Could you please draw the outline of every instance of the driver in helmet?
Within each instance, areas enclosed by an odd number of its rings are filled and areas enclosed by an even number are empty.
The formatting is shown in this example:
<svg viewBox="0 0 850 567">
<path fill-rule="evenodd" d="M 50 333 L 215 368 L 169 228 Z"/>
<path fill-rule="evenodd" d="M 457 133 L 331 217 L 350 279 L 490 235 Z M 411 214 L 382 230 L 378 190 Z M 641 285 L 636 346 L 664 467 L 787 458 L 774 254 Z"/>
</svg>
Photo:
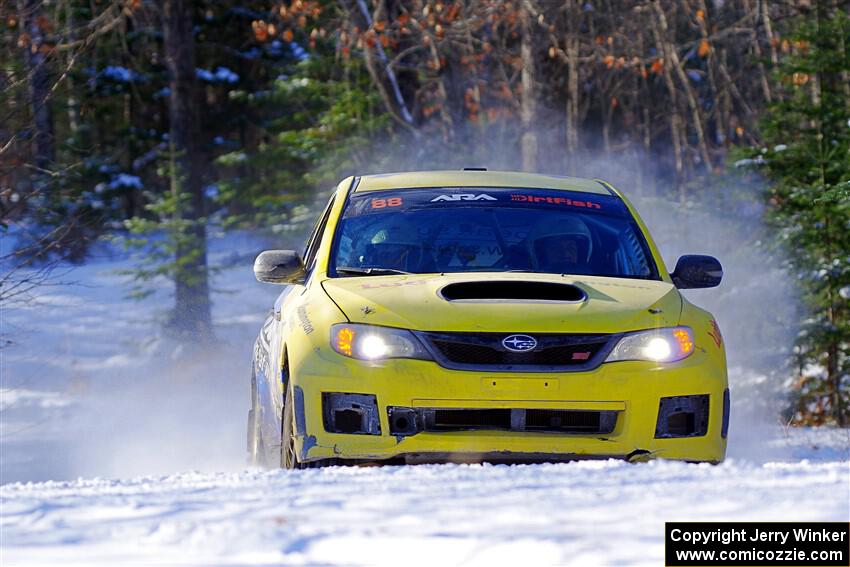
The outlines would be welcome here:
<svg viewBox="0 0 850 567">
<path fill-rule="evenodd" d="M 362 267 L 372 267 L 405 271 L 416 271 L 422 261 L 423 253 L 423 243 L 415 227 L 393 219 L 390 224 L 384 225 L 374 234 L 365 248 L 364 254 L 360 257 Z"/>
<path fill-rule="evenodd" d="M 529 241 L 532 255 L 538 271 L 552 273 L 564 273 L 581 274 L 588 273 L 588 268 L 592 247 L 590 233 L 586 225 L 578 219 L 559 218 L 550 220 L 535 227 L 529 236 Z"/>
</svg>

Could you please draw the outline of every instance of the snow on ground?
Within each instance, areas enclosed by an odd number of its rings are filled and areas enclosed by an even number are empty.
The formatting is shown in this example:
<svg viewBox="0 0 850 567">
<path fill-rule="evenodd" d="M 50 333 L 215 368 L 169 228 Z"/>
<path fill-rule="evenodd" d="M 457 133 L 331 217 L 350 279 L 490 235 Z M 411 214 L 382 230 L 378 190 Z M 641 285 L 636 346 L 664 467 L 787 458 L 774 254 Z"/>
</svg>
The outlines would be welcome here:
<svg viewBox="0 0 850 567">
<path fill-rule="evenodd" d="M 505 565 L 663 565 L 663 522 L 681 520 L 848 520 L 848 461 L 755 463 L 735 460 L 719 466 L 659 462 L 637 465 L 614 461 L 522 466 L 458 465 L 395 467 L 335 467 L 317 470 L 226 473 L 192 473 L 121 480 L 89 480 L 1 486 L 4 565 Z M 846 435 L 835 448 L 846 453 Z"/>
<path fill-rule="evenodd" d="M 718 466 L 659 462 L 635 465 L 612 461 L 520 466 L 458 465 L 402 467 L 335 468 L 289 472 L 245 470 L 243 458 L 250 355 L 253 338 L 279 289 L 254 282 L 249 261 L 264 244 L 246 236 L 213 242 L 214 263 L 235 267 L 216 276 L 215 323 L 220 342 L 211 353 L 176 348 L 160 337 L 159 324 L 169 302 L 166 283 L 158 282 L 159 293 L 142 301 L 126 301 L 127 285 L 114 271 L 131 267 L 136 259 L 109 247 L 68 276 L 78 284 L 45 288 L 33 302 L 2 310 L 0 334 L 12 343 L 0 349 L 0 564 L 6 565 L 196 565 L 281 564 L 332 565 L 438 564 L 585 565 L 662 564 L 664 520 L 850 520 L 850 434 L 847 430 L 783 428 L 752 401 L 770 402 L 770 379 L 749 355 L 760 336 L 751 331 L 759 325 L 774 328 L 778 323 L 756 318 L 777 300 L 763 287 L 735 283 L 692 299 L 716 312 L 730 348 L 733 409 L 728 461 Z M 747 325 L 733 325 L 744 312 Z"/>
</svg>

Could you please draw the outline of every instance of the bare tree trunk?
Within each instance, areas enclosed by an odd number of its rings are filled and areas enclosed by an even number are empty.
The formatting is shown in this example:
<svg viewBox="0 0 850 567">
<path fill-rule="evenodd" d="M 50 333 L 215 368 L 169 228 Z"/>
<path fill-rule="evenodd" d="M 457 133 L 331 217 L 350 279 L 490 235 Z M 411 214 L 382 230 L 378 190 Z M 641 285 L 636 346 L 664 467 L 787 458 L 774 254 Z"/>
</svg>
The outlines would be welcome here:
<svg viewBox="0 0 850 567">
<path fill-rule="evenodd" d="M 533 8 L 527 0 L 523 4 L 520 11 L 521 25 L 521 57 L 522 69 L 521 73 L 522 95 L 520 116 L 521 120 L 522 136 L 521 140 L 522 168 L 527 171 L 536 171 L 538 167 L 538 140 L 536 131 L 537 123 L 537 66 L 534 37 L 535 37 Z"/>
<path fill-rule="evenodd" d="M 722 82 L 719 77 L 718 62 L 718 54 L 714 45 L 710 45 L 710 49 L 706 55 L 707 73 L 706 73 L 714 102 L 712 110 L 714 114 L 715 130 L 715 138 L 720 138 L 724 144 L 727 138 L 728 122 L 725 114 L 727 107 L 723 102 L 729 97 L 725 88 L 721 89 Z M 703 42 L 710 42 L 707 20 L 710 16 L 705 0 L 697 0 L 697 5 L 702 14 L 697 20 Z"/>
<path fill-rule="evenodd" d="M 452 141 L 455 137 L 455 125 L 450 108 L 451 102 L 446 87 L 440 54 L 433 40 L 429 46 L 434 68 L 438 75 L 435 79 L 436 83 L 436 89 L 441 101 L 439 108 L 439 114 L 442 125 L 443 133 L 443 140 L 446 142 Z"/>
<path fill-rule="evenodd" d="M 613 119 L 613 105 L 609 103 L 603 106 L 602 136 L 603 142 L 603 150 L 606 158 L 611 158 L 611 137 L 610 133 Z"/>
<path fill-rule="evenodd" d="M 760 9 L 762 21 L 765 30 L 766 40 L 767 38 L 770 54 L 770 60 L 772 65 L 775 66 L 778 64 L 778 56 L 774 39 L 771 20 L 769 12 L 769 0 L 761 0 L 760 5 Z"/>
<path fill-rule="evenodd" d="M 475 105 L 476 111 L 480 113 L 482 100 L 481 85 L 472 77 L 467 76 L 463 79 L 468 85 L 472 98 L 472 103 Z M 466 53 L 475 53 L 473 35 L 468 25 L 465 30 Z M 473 125 L 464 125 L 460 138 L 461 143 L 469 143 L 471 134 L 468 129 Z M 455 60 L 454 65 L 453 76 L 460 76 L 462 72 L 457 65 Z M 463 123 L 463 115 L 459 114 L 455 123 Z"/>
<path fill-rule="evenodd" d="M 669 29 L 666 17 L 660 4 L 659 0 L 653 0 L 652 4 L 658 21 L 664 49 L 665 61 L 669 59 L 670 67 L 676 74 L 681 84 L 691 111 L 693 125 L 697 138 L 699 152 L 705 167 L 710 171 L 712 167 L 712 162 L 707 146 L 704 132 L 702 114 L 698 104 L 697 98 L 687 76 L 684 71 L 675 46 L 669 39 Z"/>
<path fill-rule="evenodd" d="M 565 43 L 565 50 L 567 62 L 567 87 L 566 120 L 567 172 L 573 175 L 577 174 L 579 139 L 579 67 L 578 63 L 579 53 L 579 15 L 578 4 L 579 0 L 569 0 L 567 12 L 567 37 Z"/>
<path fill-rule="evenodd" d="M 165 57 L 169 76 L 170 95 L 169 104 L 171 171 L 171 190 L 177 204 L 177 220 L 179 224 L 176 246 L 174 329 L 185 337 L 209 339 L 212 335 L 207 259 L 202 170 L 198 134 L 198 125 L 192 3 L 188 0 L 162 0 L 162 13 Z"/>
<path fill-rule="evenodd" d="M 65 79 L 68 87 L 67 109 L 69 129 L 77 144 L 81 141 L 75 138 L 79 137 L 81 119 L 80 114 L 80 103 L 76 96 L 74 79 L 70 73 Z M 76 40 L 75 33 L 75 22 L 73 2 L 70 0 L 65 0 L 66 33 L 68 41 L 72 42 Z M 70 67 L 72 64 L 72 55 L 68 53 L 65 66 Z"/>
<path fill-rule="evenodd" d="M 652 153 L 652 134 L 651 107 L 646 70 L 644 69 L 636 79 L 634 97 L 636 109 L 637 134 L 640 139 L 640 146 L 635 148 L 636 162 L 638 170 L 641 195 L 646 195 L 645 188 L 645 178 L 652 179 L 654 174 L 649 168 L 649 164 L 655 161 L 649 159 Z M 637 53 L 642 54 L 646 52 L 644 34 L 639 34 L 637 38 Z M 649 181 L 650 191 L 648 196 L 655 197 L 657 192 L 657 185 Z"/>
<path fill-rule="evenodd" d="M 670 113 L 671 135 L 674 153 L 675 175 L 675 187 L 682 202 L 685 200 L 684 185 L 683 142 L 681 135 L 683 124 L 677 99 L 677 91 L 672 75 L 672 62 L 667 53 L 667 43 L 663 36 L 662 31 L 659 27 L 659 20 L 655 17 L 650 17 L 653 36 L 659 53 L 663 55 L 662 71 L 664 80 L 670 99 Z"/>
<path fill-rule="evenodd" d="M 34 162 L 37 167 L 45 170 L 49 169 L 55 157 L 53 118 L 49 99 L 50 93 L 50 80 L 47 64 L 46 46 L 44 42 L 44 31 L 41 24 L 40 15 L 41 0 L 18 0 L 18 9 L 23 28 L 29 35 L 29 42 L 23 46 L 28 75 L 29 102 L 32 114 L 34 149 Z"/>
<path fill-rule="evenodd" d="M 759 71 L 759 82 L 766 101 L 768 104 L 772 102 L 772 95 L 769 80 L 768 73 L 762 60 L 763 56 L 757 31 L 758 17 L 760 13 L 766 13 L 768 8 L 766 0 L 756 0 L 756 7 L 754 13 L 751 8 L 749 0 L 744 0 L 744 8 L 748 15 L 752 16 L 751 20 L 754 32 L 752 45 L 754 54 L 757 61 L 757 67 Z M 770 47 L 772 59 L 772 63 L 776 64 L 776 51 L 774 46 L 772 46 L 772 31 L 769 25 L 765 29 L 765 33 Z M 767 18 L 768 25 L 771 21 Z"/>
<path fill-rule="evenodd" d="M 418 131 L 412 115 L 404 98 L 396 75 L 381 44 L 377 42 L 373 48 L 364 48 L 364 62 L 375 86 L 388 112 L 397 122 L 411 130 L 414 134 Z M 371 28 L 373 24 L 373 16 L 369 11 L 365 0 L 340 0 L 342 7 L 363 31 Z"/>
</svg>

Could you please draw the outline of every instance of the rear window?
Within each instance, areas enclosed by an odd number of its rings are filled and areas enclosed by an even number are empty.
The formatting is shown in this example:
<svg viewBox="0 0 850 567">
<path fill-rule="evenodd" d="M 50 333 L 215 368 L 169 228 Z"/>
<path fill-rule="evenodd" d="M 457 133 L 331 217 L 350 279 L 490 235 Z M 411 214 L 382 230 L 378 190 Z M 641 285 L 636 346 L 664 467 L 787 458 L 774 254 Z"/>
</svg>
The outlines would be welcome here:
<svg viewBox="0 0 850 567">
<path fill-rule="evenodd" d="M 383 191 L 351 195 L 338 225 L 330 271 L 332 276 L 356 275 L 367 270 L 424 273 L 489 271 L 500 272 L 511 271 L 658 279 L 657 271 L 644 237 L 622 200 L 614 196 L 553 190 L 464 187 Z"/>
</svg>

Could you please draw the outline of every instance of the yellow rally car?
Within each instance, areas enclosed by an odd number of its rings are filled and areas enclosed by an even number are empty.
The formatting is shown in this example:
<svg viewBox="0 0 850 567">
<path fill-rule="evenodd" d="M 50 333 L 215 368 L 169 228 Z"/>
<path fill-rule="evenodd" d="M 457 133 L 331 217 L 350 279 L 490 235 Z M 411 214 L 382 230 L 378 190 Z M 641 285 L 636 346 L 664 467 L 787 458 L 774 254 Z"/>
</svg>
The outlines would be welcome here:
<svg viewBox="0 0 850 567">
<path fill-rule="evenodd" d="M 689 303 L 677 289 L 717 286 L 723 274 L 719 262 L 710 256 L 683 256 L 669 275 L 641 219 L 624 196 L 605 181 L 521 173 L 468 170 L 377 175 L 348 178 L 338 186 L 310 237 L 303 255 L 290 251 L 265 251 L 255 260 L 254 271 L 260 281 L 285 285 L 255 344 L 247 447 L 252 464 L 297 468 L 338 463 L 475 461 L 522 462 L 615 457 L 634 461 L 657 457 L 717 463 L 724 460 L 729 412 L 726 360 L 721 334 L 711 314 Z"/>
</svg>

